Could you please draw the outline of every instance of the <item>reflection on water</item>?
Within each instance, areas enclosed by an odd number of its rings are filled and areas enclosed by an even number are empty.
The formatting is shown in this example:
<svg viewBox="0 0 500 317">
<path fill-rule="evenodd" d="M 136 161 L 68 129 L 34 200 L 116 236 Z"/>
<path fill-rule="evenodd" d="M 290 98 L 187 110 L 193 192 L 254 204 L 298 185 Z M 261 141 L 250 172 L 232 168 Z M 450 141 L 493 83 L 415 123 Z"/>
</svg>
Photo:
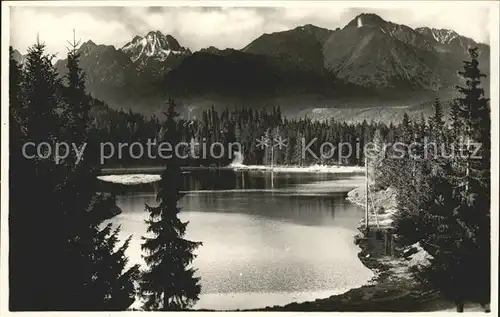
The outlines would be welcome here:
<svg viewBox="0 0 500 317">
<path fill-rule="evenodd" d="M 286 188 L 301 184 L 322 181 L 341 180 L 347 177 L 341 174 L 301 173 L 275 173 L 260 171 L 240 171 L 236 172 L 231 170 L 195 170 L 183 172 L 184 187 L 186 191 L 217 190 L 248 190 L 265 189 L 269 190 Z M 155 190 L 155 183 L 130 186 L 104 182 L 100 181 L 102 191 L 109 191 L 122 194 L 142 192 L 151 192 Z M 357 179 L 355 176 L 350 178 Z"/>
<path fill-rule="evenodd" d="M 185 183 L 191 191 L 180 202 L 182 220 L 189 220 L 187 238 L 204 242 L 196 252 L 198 256 L 193 264 L 201 277 L 202 293 L 200 300 L 195 308 L 224 309 L 253 308 L 307 300 L 329 296 L 363 284 L 372 274 L 357 258 L 358 248 L 352 243 L 357 223 L 364 213 L 361 209 L 346 202 L 344 197 L 346 184 L 350 182 L 356 186 L 356 180 L 341 180 L 331 175 L 275 175 L 272 189 L 269 174 L 225 173 L 223 178 L 216 173 L 186 174 Z M 128 254 L 132 263 L 143 263 L 140 254 L 140 237 L 146 231 L 144 204 L 155 204 L 153 186 L 128 187 L 114 186 L 114 190 L 121 192 L 116 201 L 124 213 L 114 218 L 114 223 L 122 225 L 122 236 L 134 235 Z"/>
</svg>

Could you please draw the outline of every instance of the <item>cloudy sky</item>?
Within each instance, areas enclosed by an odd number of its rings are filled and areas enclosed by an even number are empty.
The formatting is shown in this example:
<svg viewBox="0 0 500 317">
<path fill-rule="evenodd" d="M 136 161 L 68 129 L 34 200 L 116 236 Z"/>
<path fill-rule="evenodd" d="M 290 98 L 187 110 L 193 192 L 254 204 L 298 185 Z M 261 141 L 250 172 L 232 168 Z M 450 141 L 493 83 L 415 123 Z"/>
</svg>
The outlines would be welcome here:
<svg viewBox="0 0 500 317">
<path fill-rule="evenodd" d="M 221 48 L 241 48 L 262 34 L 285 30 L 306 24 L 312 24 L 331 29 L 344 26 L 359 13 L 367 12 L 378 14 L 386 20 L 414 27 L 425 26 L 450 29 L 481 42 L 489 43 L 489 22 L 490 8 L 484 5 L 461 2 L 434 3 L 425 1 L 411 4 L 392 2 L 387 5 L 374 1 L 371 8 L 350 2 L 350 7 L 344 2 L 320 2 L 312 5 L 307 2 L 286 4 L 272 7 L 192 7 L 105 7 L 63 6 L 37 7 L 31 6 L 11 7 L 10 21 L 11 29 L 11 44 L 25 54 L 27 47 L 35 42 L 38 33 L 41 40 L 45 42 L 50 53 L 56 53 L 60 56 L 66 54 L 66 41 L 72 39 L 72 30 L 76 29 L 77 38 L 84 41 L 91 39 L 98 44 L 110 44 L 120 48 L 136 35 L 145 35 L 148 31 L 157 30 L 173 35 L 182 45 L 194 51 L 211 45 Z"/>
</svg>

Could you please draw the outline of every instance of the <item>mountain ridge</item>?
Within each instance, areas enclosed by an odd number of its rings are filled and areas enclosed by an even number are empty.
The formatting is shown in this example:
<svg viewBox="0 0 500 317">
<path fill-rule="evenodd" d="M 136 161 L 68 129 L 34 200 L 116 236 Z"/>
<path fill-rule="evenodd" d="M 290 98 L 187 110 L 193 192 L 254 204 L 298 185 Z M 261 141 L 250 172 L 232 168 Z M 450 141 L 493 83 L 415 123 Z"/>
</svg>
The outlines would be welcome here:
<svg viewBox="0 0 500 317">
<path fill-rule="evenodd" d="M 133 63 L 139 63 L 146 66 L 152 60 L 159 63 L 164 63 L 163 68 L 167 69 L 171 69 L 179 63 L 178 59 L 191 55 L 191 51 L 187 48 L 181 46 L 177 40 L 170 34 L 163 34 L 160 30 L 148 32 L 144 37 L 137 35 L 129 42 L 124 45 L 120 50 L 128 55 L 130 59 Z M 173 66 L 169 64 L 176 64 Z"/>
<path fill-rule="evenodd" d="M 87 88 L 92 95 L 107 102 L 114 108 L 126 107 L 143 112 L 156 111 L 166 96 L 175 97 L 188 103 L 205 98 L 227 105 L 229 98 L 232 104 L 245 103 L 245 99 L 260 100 L 256 105 L 268 105 L 280 100 L 293 100 L 294 96 L 320 96 L 311 100 L 311 104 L 320 108 L 337 107 L 350 98 L 358 100 L 354 104 L 359 105 L 359 98 L 364 99 L 363 106 L 369 107 L 374 94 L 386 100 L 397 98 L 404 104 L 409 104 L 417 96 L 439 95 L 440 91 L 448 90 L 459 82 L 457 71 L 462 67 L 462 61 L 468 59 L 467 47 L 480 46 L 480 65 L 484 73 L 489 73 L 489 46 L 475 41 L 450 30 L 421 27 L 414 29 L 408 26 L 387 21 L 375 14 L 363 13 L 356 16 L 342 28 L 332 30 L 309 24 L 302 25 L 288 30 L 261 35 L 239 50 L 229 48 L 222 50 L 212 46 L 194 52 L 183 46 L 172 36 L 158 30 L 149 32 L 143 36 L 137 35 L 120 48 L 109 45 L 97 44 L 90 40 L 80 45 L 81 65 L 88 77 Z M 58 60 L 56 66 L 62 75 L 65 71 L 65 60 Z"/>
</svg>

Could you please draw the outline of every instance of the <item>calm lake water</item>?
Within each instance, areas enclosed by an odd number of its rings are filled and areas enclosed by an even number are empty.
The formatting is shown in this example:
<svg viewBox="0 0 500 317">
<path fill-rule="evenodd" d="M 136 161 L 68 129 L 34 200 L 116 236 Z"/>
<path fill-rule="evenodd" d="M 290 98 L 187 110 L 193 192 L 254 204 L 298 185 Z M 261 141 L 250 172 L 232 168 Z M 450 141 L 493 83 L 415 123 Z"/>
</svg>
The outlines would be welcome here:
<svg viewBox="0 0 500 317">
<path fill-rule="evenodd" d="M 194 171 L 185 175 L 186 196 L 179 202 L 182 209 L 180 217 L 183 221 L 189 220 L 187 238 L 204 243 L 196 252 L 198 256 L 193 264 L 201 278 L 202 292 L 200 299 L 194 308 L 202 308 L 224 310 L 256 308 L 324 298 L 364 284 L 372 276 L 372 272 L 363 266 L 357 257 L 359 248 L 352 243 L 358 222 L 363 215 L 363 210 L 345 201 L 345 193 L 364 181 L 358 177 L 337 176 L 329 174 L 295 174 L 261 172 L 207 171 Z M 104 183 L 103 189 L 117 194 L 117 202 L 123 213 L 113 218 L 113 222 L 122 226 L 122 238 L 134 235 L 128 252 L 131 263 L 144 263 L 141 257 L 140 238 L 146 231 L 145 219 L 149 216 L 144 209 L 145 204 L 155 205 L 154 184 L 132 186 Z"/>
</svg>

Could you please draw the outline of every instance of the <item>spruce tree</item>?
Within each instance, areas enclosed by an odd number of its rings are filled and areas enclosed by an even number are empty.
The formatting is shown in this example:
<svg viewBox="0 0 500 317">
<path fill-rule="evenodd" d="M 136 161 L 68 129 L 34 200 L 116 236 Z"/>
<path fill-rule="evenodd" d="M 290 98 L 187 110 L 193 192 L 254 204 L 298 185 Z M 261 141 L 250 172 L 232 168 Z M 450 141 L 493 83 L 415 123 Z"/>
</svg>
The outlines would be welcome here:
<svg viewBox="0 0 500 317">
<path fill-rule="evenodd" d="M 408 145 L 411 141 L 413 137 L 413 130 L 411 125 L 411 121 L 407 113 L 405 112 L 404 114 L 402 123 L 399 130 L 399 141 L 404 143 Z"/>
<path fill-rule="evenodd" d="M 441 131 L 444 125 L 443 112 L 440 99 L 436 97 L 434 104 L 434 114 L 431 118 L 430 121 L 432 125 L 433 126 L 431 127 L 437 131 Z"/>
<path fill-rule="evenodd" d="M 399 128 L 397 139 L 401 153 L 395 153 L 401 158 L 396 158 L 392 164 L 393 170 L 388 173 L 392 176 L 396 190 L 396 198 L 399 212 L 395 217 L 395 229 L 399 242 L 403 245 L 411 245 L 419 241 L 422 235 L 420 228 L 420 224 L 422 217 L 422 211 L 421 209 L 422 201 L 420 197 L 423 193 L 423 178 L 425 174 L 424 168 L 423 151 L 422 143 L 425 136 L 426 126 L 425 121 L 418 123 L 411 123 L 409 116 L 405 113 L 403 120 Z M 408 146 L 414 142 L 412 149 Z"/>
<path fill-rule="evenodd" d="M 83 140 L 87 137 L 90 108 L 90 99 L 85 90 L 85 75 L 79 64 L 80 53 L 78 50 L 79 41 L 78 43 L 74 38 L 68 51 L 66 67 L 68 71 L 65 76 L 66 86 L 63 93 L 66 103 L 63 114 L 66 118 L 69 124 L 65 127 L 68 138 L 78 144 L 81 144 Z"/>
<path fill-rule="evenodd" d="M 430 264 L 421 268 L 416 277 L 422 281 L 424 286 L 430 289 L 438 289 L 444 297 L 460 302 L 463 297 L 464 290 L 460 280 L 465 272 L 461 272 L 460 263 L 462 259 L 460 255 L 460 246 L 456 243 L 464 238 L 464 231 L 458 226 L 454 213 L 454 209 L 457 203 L 457 195 L 455 191 L 453 181 L 449 178 L 452 173 L 450 162 L 437 158 L 425 163 L 426 170 L 425 187 L 420 198 L 422 202 L 422 220 L 418 224 L 418 229 L 421 233 L 419 243 L 431 256 L 429 260 Z"/>
<path fill-rule="evenodd" d="M 15 148 L 19 148 L 22 146 L 24 139 L 26 130 L 25 123 L 23 119 L 25 110 L 23 106 L 21 91 L 22 73 L 21 67 L 14 58 L 12 47 L 9 47 L 9 105 L 10 131 L 9 135 L 11 148 L 15 143 Z M 22 155 L 18 151 L 9 153 L 12 155 Z M 11 159 L 11 163 L 19 163 L 19 160 L 15 161 Z"/>
<path fill-rule="evenodd" d="M 376 129 L 372 142 L 372 145 L 369 149 L 371 153 L 365 153 L 367 156 L 368 170 L 369 174 L 368 177 L 370 181 L 370 186 L 372 191 L 377 191 L 388 182 L 384 178 L 382 166 L 382 162 L 384 161 L 386 155 L 385 151 L 385 147 L 384 140 L 382 137 L 380 129 Z"/>
<path fill-rule="evenodd" d="M 33 164 L 23 156 L 21 150 L 27 136 L 27 130 L 21 92 L 22 72 L 20 66 L 13 57 L 13 51 L 10 47 L 9 74 L 9 145 L 10 149 L 9 154 L 9 305 L 11 310 L 27 309 L 33 303 L 28 296 L 33 295 L 33 290 L 30 286 L 30 281 L 34 282 L 33 270 L 28 270 L 29 262 L 32 258 L 32 246 L 29 242 L 32 232 L 28 231 L 33 223 L 24 218 L 31 216 L 32 210 L 30 205 L 31 199 L 26 199 L 25 189 L 32 185 L 23 183 L 26 179 L 24 174 L 29 168 L 33 168 Z"/>
<path fill-rule="evenodd" d="M 57 307 L 56 298 L 63 294 L 62 280 L 59 271 L 65 267 L 65 242 L 63 233 L 64 225 L 61 211 L 58 207 L 58 200 L 55 192 L 62 180 L 57 173 L 59 167 L 54 164 L 53 158 L 45 151 L 38 156 L 35 151 L 28 151 L 27 155 L 35 155 L 31 160 L 22 154 L 22 146 L 28 142 L 34 142 L 35 146 L 43 142 L 51 144 L 58 139 L 60 122 L 56 112 L 60 107 L 60 101 L 57 95 L 59 84 L 56 72 L 52 64 L 52 57 L 44 53 L 45 45 L 39 42 L 28 49 L 26 60 L 22 71 L 11 61 L 10 94 L 14 123 L 11 127 L 12 137 L 21 137 L 10 144 L 11 162 L 9 173 L 10 178 L 9 183 L 10 188 L 9 233 L 10 249 L 9 253 L 10 269 L 10 310 L 49 310 Z M 29 200 L 25 197 L 29 192 Z"/>
<path fill-rule="evenodd" d="M 434 104 L 434 112 L 433 116 L 429 120 L 429 128 L 430 136 L 429 140 L 431 140 L 437 144 L 438 146 L 437 150 L 440 151 L 444 145 L 446 132 L 445 129 L 445 125 L 441 103 L 439 98 L 436 98 Z M 438 153 L 433 153 L 436 154 Z"/>
<path fill-rule="evenodd" d="M 305 159 L 306 159 L 303 154 L 303 145 L 305 141 L 304 139 L 304 135 L 302 131 L 297 131 L 297 135 L 295 139 L 295 144 L 293 149 L 292 160 L 293 164 L 302 167 L 305 163 Z"/>
<path fill-rule="evenodd" d="M 79 53 L 77 49 L 78 44 L 74 42 L 68 54 L 66 85 L 63 89 L 64 108 L 62 114 L 65 124 L 62 133 L 67 142 L 72 142 L 79 146 L 86 145 L 83 159 L 79 160 L 75 157 L 69 157 L 64 163 L 67 169 L 67 176 L 65 180 L 65 186 L 60 190 L 61 200 L 61 208 L 68 211 L 66 217 L 66 224 L 68 228 L 68 254 L 75 270 L 72 274 L 65 279 L 68 284 L 67 289 L 74 289 L 65 304 L 68 310 L 125 310 L 134 302 L 135 298 L 134 282 L 138 275 L 138 265 L 125 270 L 127 262 L 125 252 L 129 245 L 130 237 L 119 246 L 119 228 L 114 228 L 108 220 L 115 216 L 114 200 L 102 194 L 97 194 L 97 177 L 99 172 L 98 161 L 98 145 L 97 140 L 91 138 L 88 130 L 90 114 L 90 99 L 85 90 L 85 76 L 79 65 Z"/>
<path fill-rule="evenodd" d="M 464 78 L 466 83 L 465 87 L 457 87 L 461 96 L 456 99 L 459 109 L 458 113 L 464 128 L 465 156 L 456 156 L 457 189 L 459 193 L 460 203 L 454 211 L 460 226 L 466 233 L 466 238 L 460 241 L 463 267 L 463 271 L 468 273 L 463 277 L 463 287 L 470 291 L 465 299 L 477 300 L 481 303 L 485 304 L 490 302 L 490 254 L 491 250 L 490 237 L 490 203 L 491 199 L 490 192 L 491 188 L 490 183 L 490 120 L 489 99 L 484 97 L 484 90 L 480 88 L 481 80 L 485 75 L 481 73 L 478 67 L 478 58 L 477 47 L 469 50 L 471 61 L 464 61 L 464 70 L 458 73 Z M 474 149 L 480 146 L 476 154 Z"/>
<path fill-rule="evenodd" d="M 82 142 L 86 142 L 85 119 L 79 127 L 70 117 L 83 111 L 88 112 L 88 107 L 77 109 L 76 104 L 85 104 L 88 100 L 78 98 L 85 96 L 83 81 L 79 87 L 83 91 L 73 94 L 72 103 L 68 97 L 73 85 L 64 86 L 59 80 L 49 56 L 44 53 L 44 44 L 38 43 L 29 49 L 26 64 L 22 71 L 20 83 L 11 82 L 11 87 L 19 87 L 21 106 L 19 125 L 13 125 L 14 129 L 21 128 L 15 135 L 20 135 L 21 139 L 11 144 L 11 153 L 18 159 L 10 168 L 11 199 L 10 212 L 10 235 L 11 247 L 10 262 L 12 287 L 10 299 L 11 310 L 125 310 L 134 300 L 133 280 L 139 269 L 135 266 L 123 273 L 127 261 L 124 253 L 129 241 L 118 247 L 117 230 L 108 225 L 101 229 L 103 222 L 114 216 L 115 202 L 95 193 L 97 183 L 95 169 L 96 155 L 92 156 L 85 152 L 84 158 L 79 163 L 73 155 L 62 161 L 56 161 L 54 156 L 37 155 L 31 160 L 21 155 L 20 141 L 47 142 L 64 142 L 70 145 L 78 136 Z M 79 71 L 77 57 L 73 50 L 68 57 L 73 60 L 69 72 Z M 25 191 L 30 192 L 30 200 L 24 196 Z M 67 133 L 68 129 L 72 129 L 71 136 Z M 11 100 L 15 106 L 16 99 Z"/>
<path fill-rule="evenodd" d="M 427 163 L 428 176 L 425 183 L 428 189 L 422 197 L 423 220 L 420 224 L 422 246 L 432 257 L 429 267 L 423 269 L 422 276 L 427 285 L 440 290 L 443 295 L 455 300 L 458 311 L 463 311 L 464 301 L 476 301 L 484 305 L 488 304 L 490 300 L 490 198 L 489 173 L 490 169 L 489 160 L 490 156 L 489 143 L 489 116 L 488 99 L 483 97 L 483 91 L 479 86 L 482 75 L 477 67 L 478 66 L 476 49 L 470 49 L 471 61 L 464 62 L 464 70 L 459 73 L 465 78 L 466 87 L 456 87 L 461 96 L 455 100 L 451 117 L 453 121 L 452 126 L 458 127 L 458 121 L 463 125 L 451 135 L 460 140 L 451 140 L 454 145 L 462 145 L 465 149 L 464 153 L 457 152 L 451 161 L 440 157 Z M 480 158 L 473 158 L 469 142 L 481 143 Z"/>
<path fill-rule="evenodd" d="M 202 244 L 184 239 L 188 222 L 182 222 L 178 216 L 180 209 L 177 205 L 179 200 L 184 196 L 181 192 L 183 182 L 181 170 L 178 160 L 172 152 L 172 157 L 166 160 L 166 168 L 162 173 L 157 195 L 158 206 L 145 206 L 150 215 L 147 221 L 149 237 L 143 237 L 142 249 L 145 253 L 144 258 L 148 268 L 143 271 L 140 286 L 142 295 L 144 299 L 144 310 L 182 310 L 188 308 L 198 300 L 201 289 L 199 282 L 199 277 L 195 277 L 196 270 L 189 267 L 195 257 L 194 250 Z M 164 141 L 168 142 L 174 149 L 179 140 L 179 135 L 175 118 L 178 116 L 174 102 L 170 101 L 166 116 Z"/>
<path fill-rule="evenodd" d="M 450 139 L 454 140 L 458 140 L 458 139 L 460 135 L 460 131 L 462 124 L 460 115 L 459 111 L 459 104 L 456 99 L 451 102 L 450 112 L 449 115 L 450 115 L 451 129 L 449 132 L 450 136 Z"/>
</svg>

